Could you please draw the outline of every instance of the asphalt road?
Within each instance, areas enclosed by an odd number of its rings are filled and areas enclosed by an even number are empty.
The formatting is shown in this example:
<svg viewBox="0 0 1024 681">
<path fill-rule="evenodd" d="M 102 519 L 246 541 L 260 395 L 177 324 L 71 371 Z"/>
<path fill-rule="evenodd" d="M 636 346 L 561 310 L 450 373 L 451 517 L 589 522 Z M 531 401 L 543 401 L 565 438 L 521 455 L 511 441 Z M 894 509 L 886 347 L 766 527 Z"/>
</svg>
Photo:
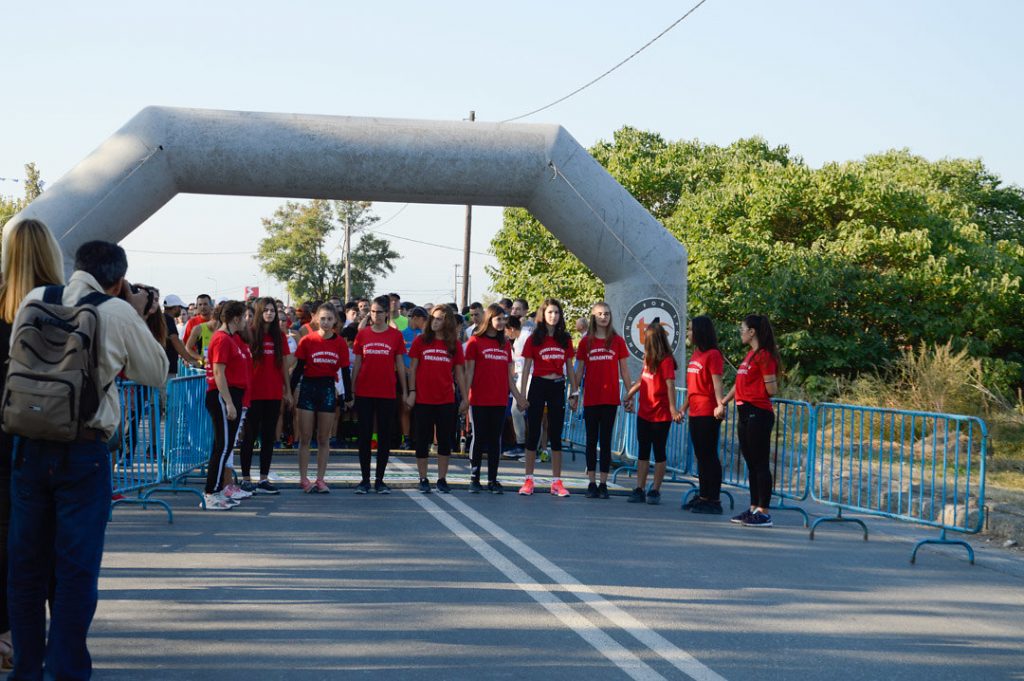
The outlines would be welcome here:
<svg viewBox="0 0 1024 681">
<path fill-rule="evenodd" d="M 663 506 L 632 505 L 621 497 L 605 500 L 456 493 L 424 496 L 403 489 L 388 496 L 357 496 L 347 489 L 310 497 L 291 489 L 276 497 L 257 497 L 228 512 L 201 512 L 192 496 L 173 497 L 174 525 L 159 511 L 119 507 L 108 530 L 98 612 L 89 637 L 97 679 L 550 679 L 830 679 L 1023 679 L 1024 672 L 1024 560 L 1002 551 L 979 551 L 978 565 L 970 566 L 961 550 L 925 547 L 913 567 L 908 562 L 911 541 L 934 533 L 885 521 L 871 521 L 872 539 L 864 543 L 854 528 L 825 527 L 811 543 L 797 513 L 775 513 L 776 528 L 758 531 L 730 524 L 727 517 L 695 516 L 677 508 L 682 486 L 667 486 Z"/>
</svg>

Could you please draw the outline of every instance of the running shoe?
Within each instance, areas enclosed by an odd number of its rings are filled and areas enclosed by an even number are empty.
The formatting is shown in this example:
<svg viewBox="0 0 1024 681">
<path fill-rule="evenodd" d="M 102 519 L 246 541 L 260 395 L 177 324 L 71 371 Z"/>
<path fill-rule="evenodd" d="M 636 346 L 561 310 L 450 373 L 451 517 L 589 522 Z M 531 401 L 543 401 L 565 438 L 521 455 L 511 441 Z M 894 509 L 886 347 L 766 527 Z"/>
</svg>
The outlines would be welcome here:
<svg viewBox="0 0 1024 681">
<path fill-rule="evenodd" d="M 684 510 L 692 510 L 699 505 L 702 501 L 699 497 L 699 495 L 694 494 L 687 502 L 683 504 L 681 508 Z"/>
<path fill-rule="evenodd" d="M 469 492 L 473 494 L 479 494 L 483 489 L 479 480 L 479 479 L 475 477 L 471 479 L 469 486 Z"/>
<path fill-rule="evenodd" d="M 745 527 L 764 528 L 773 527 L 772 519 L 770 515 L 760 512 L 754 512 L 741 524 Z"/>
<path fill-rule="evenodd" d="M 374 486 L 374 489 L 377 494 L 390 494 L 391 490 L 389 486 L 381 480 L 377 480 Z"/>
<path fill-rule="evenodd" d="M 731 518 L 730 522 L 738 524 L 744 524 L 748 518 L 754 514 L 748 509 L 741 513 Z"/>
<path fill-rule="evenodd" d="M 646 495 L 643 489 L 637 486 L 631 493 L 627 500 L 628 503 L 645 503 L 646 499 Z"/>
<path fill-rule="evenodd" d="M 226 498 L 219 494 L 205 494 L 204 499 L 205 505 L 200 503 L 200 507 L 210 511 L 215 511 L 228 510 L 234 506 L 230 504 Z"/>
<path fill-rule="evenodd" d="M 419 481 L 418 489 L 420 493 L 427 494 L 431 494 L 431 487 L 428 479 L 424 478 Z"/>
<path fill-rule="evenodd" d="M 308 478 L 302 478 L 300 481 L 300 488 L 304 493 L 308 493 L 315 492 L 315 488 Z"/>
<path fill-rule="evenodd" d="M 500 495 L 504 493 L 503 487 L 497 480 L 488 482 L 487 489 L 491 494 Z"/>
<path fill-rule="evenodd" d="M 720 501 L 707 501 L 705 500 L 691 509 L 691 512 L 697 514 L 706 514 L 721 515 L 723 512 L 723 508 Z"/>
<path fill-rule="evenodd" d="M 449 494 L 451 491 L 450 487 L 445 478 L 439 478 L 436 483 L 436 488 L 438 492 L 445 494 Z"/>
<path fill-rule="evenodd" d="M 609 499 L 610 497 L 608 489 L 607 484 L 603 482 L 598 485 L 598 497 L 601 499 Z"/>
<path fill-rule="evenodd" d="M 261 480 L 256 486 L 260 494 L 277 495 L 280 493 L 279 489 L 272 484 L 269 480 Z"/>
<path fill-rule="evenodd" d="M 599 494 L 598 489 L 597 483 L 593 481 L 589 483 L 587 490 L 585 494 L 585 498 L 597 498 Z"/>
<path fill-rule="evenodd" d="M 224 496 L 231 499 L 241 500 L 253 496 L 252 492 L 248 492 L 235 485 L 229 485 L 224 490 Z"/>
<path fill-rule="evenodd" d="M 256 484 L 255 484 L 250 481 L 243 481 L 239 487 L 244 491 L 249 492 L 256 495 L 258 489 Z"/>
<path fill-rule="evenodd" d="M 555 496 L 560 497 L 566 497 L 570 496 L 570 492 L 565 488 L 561 480 L 556 480 L 551 483 L 550 489 L 550 493 Z"/>
<path fill-rule="evenodd" d="M 370 484 L 368 480 L 363 480 L 356 486 L 355 491 L 356 494 L 365 494 L 369 493 L 370 489 Z"/>
<path fill-rule="evenodd" d="M 647 494 L 646 503 L 650 505 L 656 505 L 660 504 L 661 498 L 661 492 L 657 489 L 651 489 Z"/>
<path fill-rule="evenodd" d="M 519 489 L 517 494 L 528 496 L 534 494 L 534 482 L 533 478 L 527 478 Z"/>
<path fill-rule="evenodd" d="M 318 479 L 315 483 L 315 492 L 321 494 L 330 494 L 330 489 L 323 479 Z"/>
<path fill-rule="evenodd" d="M 539 454 L 539 460 L 543 463 L 550 462 L 551 456 L 549 450 L 542 450 Z"/>
</svg>

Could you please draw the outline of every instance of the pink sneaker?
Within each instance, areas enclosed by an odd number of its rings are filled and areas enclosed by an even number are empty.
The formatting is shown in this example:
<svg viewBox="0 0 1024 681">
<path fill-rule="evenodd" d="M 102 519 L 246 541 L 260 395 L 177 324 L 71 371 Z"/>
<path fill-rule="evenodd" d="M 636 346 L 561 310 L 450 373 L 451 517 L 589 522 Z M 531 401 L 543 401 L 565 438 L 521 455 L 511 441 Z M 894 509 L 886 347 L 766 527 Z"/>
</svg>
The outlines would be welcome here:
<svg viewBox="0 0 1024 681">
<path fill-rule="evenodd" d="M 300 481 L 300 486 L 301 490 L 305 493 L 309 493 L 314 490 L 314 487 L 308 478 L 303 477 Z"/>
<path fill-rule="evenodd" d="M 566 497 L 570 496 L 570 492 L 565 488 L 561 480 L 556 480 L 551 484 L 550 491 L 551 494 L 560 497 Z"/>
<path fill-rule="evenodd" d="M 323 479 L 317 479 L 315 483 L 315 491 L 320 494 L 326 494 L 330 493 L 330 490 Z"/>
<path fill-rule="evenodd" d="M 534 480 L 531 478 L 527 478 L 519 489 L 518 492 L 519 495 L 532 495 L 534 492 Z"/>
</svg>

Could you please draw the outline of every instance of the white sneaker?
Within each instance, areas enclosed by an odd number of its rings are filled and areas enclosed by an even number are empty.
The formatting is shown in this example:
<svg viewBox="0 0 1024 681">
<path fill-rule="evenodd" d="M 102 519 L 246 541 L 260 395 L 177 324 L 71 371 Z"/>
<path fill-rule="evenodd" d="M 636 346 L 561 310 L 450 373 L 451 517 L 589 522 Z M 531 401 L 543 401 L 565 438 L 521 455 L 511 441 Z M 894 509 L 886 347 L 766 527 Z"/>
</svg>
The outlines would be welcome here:
<svg viewBox="0 0 1024 681">
<path fill-rule="evenodd" d="M 234 505 L 229 503 L 227 499 L 219 494 L 204 494 L 205 510 L 214 510 L 218 511 L 223 510 L 229 510 Z M 203 507 L 202 503 L 199 507 Z"/>
<path fill-rule="evenodd" d="M 245 491 L 240 487 L 236 485 L 228 485 L 223 492 L 224 496 L 230 499 L 241 500 L 253 496 L 252 492 Z"/>
</svg>

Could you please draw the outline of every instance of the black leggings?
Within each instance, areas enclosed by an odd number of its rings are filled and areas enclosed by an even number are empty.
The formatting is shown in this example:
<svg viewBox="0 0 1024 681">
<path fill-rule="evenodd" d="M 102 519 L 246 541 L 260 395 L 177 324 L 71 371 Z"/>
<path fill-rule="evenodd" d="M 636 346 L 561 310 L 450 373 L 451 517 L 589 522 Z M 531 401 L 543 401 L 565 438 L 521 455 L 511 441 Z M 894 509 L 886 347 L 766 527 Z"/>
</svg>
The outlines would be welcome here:
<svg viewBox="0 0 1024 681">
<path fill-rule="evenodd" d="M 722 479 L 722 467 L 718 455 L 718 446 L 721 421 L 713 416 L 690 416 L 688 422 L 689 432 L 698 466 L 699 486 L 699 497 L 706 500 L 713 501 L 719 501 Z"/>
<path fill-rule="evenodd" d="M 470 416 L 472 427 L 471 457 L 472 477 L 479 480 L 483 452 L 487 452 L 488 472 L 488 482 L 496 481 L 499 467 L 502 433 L 505 419 L 506 407 L 502 406 L 472 406 Z"/>
<path fill-rule="evenodd" d="M 456 420 L 456 403 L 440 404 L 422 404 L 416 403 L 411 416 L 414 429 L 415 448 L 416 458 L 421 459 L 428 458 L 430 447 L 435 438 L 435 429 L 439 456 L 450 456 L 452 440 L 451 435 L 455 428 Z"/>
<path fill-rule="evenodd" d="M 740 404 L 738 408 L 737 436 L 741 452 L 747 464 L 751 506 L 767 509 L 771 500 L 773 485 L 770 463 L 770 440 L 775 418 L 772 411 L 759 408 L 749 404 Z"/>
<path fill-rule="evenodd" d="M 396 412 L 397 402 L 396 398 L 377 398 L 356 396 L 355 403 L 359 424 L 358 450 L 363 483 L 370 481 L 371 442 L 374 432 L 375 420 L 378 446 L 377 450 L 376 481 L 382 481 L 390 455 L 392 423 Z"/>
<path fill-rule="evenodd" d="M 246 414 L 245 423 L 243 427 L 243 437 L 240 450 L 242 471 L 245 478 L 250 477 L 252 459 L 255 441 L 258 435 L 260 439 L 260 480 L 266 479 L 270 471 L 276 435 L 276 429 L 281 407 L 281 400 L 252 400 Z"/>
<path fill-rule="evenodd" d="M 551 450 L 560 452 L 562 448 L 562 433 L 565 409 L 565 379 L 555 380 L 534 376 L 528 389 L 527 434 L 526 450 L 536 451 L 540 443 L 541 424 L 544 413 L 544 407 L 547 406 L 547 431 Z"/>
<path fill-rule="evenodd" d="M 652 447 L 653 447 L 655 463 L 663 463 L 667 461 L 666 450 L 666 445 L 672 421 L 648 421 L 638 417 L 637 422 L 638 454 L 637 458 L 639 462 L 649 461 Z"/>
<path fill-rule="evenodd" d="M 607 474 L 610 470 L 611 458 L 611 441 L 618 405 L 595 405 L 584 407 L 584 417 L 586 432 L 586 463 L 588 472 L 597 470 L 597 450 L 599 442 L 601 451 L 600 464 L 600 471 Z"/>
<path fill-rule="evenodd" d="M 221 490 L 221 485 L 224 469 L 233 449 L 242 410 L 242 401 L 244 389 L 232 387 L 229 390 L 236 414 L 236 419 L 228 420 L 226 413 L 226 407 L 217 389 L 209 390 L 206 394 L 206 407 L 211 417 L 214 437 L 207 468 L 207 477 L 205 489 L 206 494 L 212 494 Z"/>
</svg>

